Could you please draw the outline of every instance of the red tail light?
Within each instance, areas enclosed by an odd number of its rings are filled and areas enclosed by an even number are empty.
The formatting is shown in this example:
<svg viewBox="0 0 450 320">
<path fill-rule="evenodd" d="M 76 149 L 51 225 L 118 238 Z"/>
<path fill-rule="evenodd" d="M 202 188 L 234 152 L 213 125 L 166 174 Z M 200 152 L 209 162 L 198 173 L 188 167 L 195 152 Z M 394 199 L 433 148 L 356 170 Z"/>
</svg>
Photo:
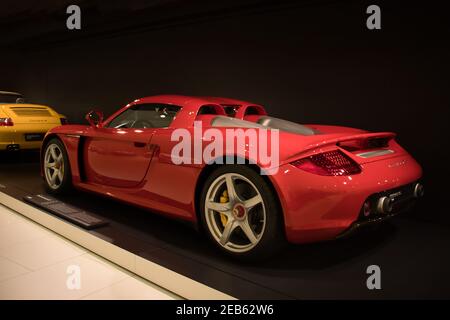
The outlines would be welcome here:
<svg viewBox="0 0 450 320">
<path fill-rule="evenodd" d="M 322 153 L 305 158 L 292 162 L 292 166 L 293 165 L 298 168 L 308 172 L 320 175 L 332 176 L 336 176 L 351 175 L 360 173 L 361 169 L 359 165 L 345 154 L 338 150 L 331 151 Z"/>
<path fill-rule="evenodd" d="M 11 118 L 0 118 L 0 126 L 14 126 L 14 124 Z"/>
</svg>

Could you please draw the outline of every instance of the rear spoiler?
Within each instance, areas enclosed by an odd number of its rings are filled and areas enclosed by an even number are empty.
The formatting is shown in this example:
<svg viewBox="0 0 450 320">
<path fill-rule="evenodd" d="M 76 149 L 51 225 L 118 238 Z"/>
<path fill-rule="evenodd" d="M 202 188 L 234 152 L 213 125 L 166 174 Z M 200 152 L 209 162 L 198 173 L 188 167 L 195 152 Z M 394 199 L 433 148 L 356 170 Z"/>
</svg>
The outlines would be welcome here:
<svg viewBox="0 0 450 320">
<path fill-rule="evenodd" d="M 304 149 L 302 153 L 314 150 L 314 149 L 321 148 L 326 146 L 335 145 L 339 146 L 345 149 L 350 148 L 355 148 L 352 150 L 364 149 L 365 146 L 369 146 L 371 144 L 368 142 L 378 140 L 387 143 L 391 140 L 396 137 L 396 134 L 392 132 L 379 132 L 377 133 L 365 133 L 346 136 L 341 136 L 333 138 L 320 141 L 316 143 L 310 144 Z M 374 147 L 383 147 L 382 145 L 378 145 Z M 314 137 L 320 138 L 320 135 Z"/>
</svg>

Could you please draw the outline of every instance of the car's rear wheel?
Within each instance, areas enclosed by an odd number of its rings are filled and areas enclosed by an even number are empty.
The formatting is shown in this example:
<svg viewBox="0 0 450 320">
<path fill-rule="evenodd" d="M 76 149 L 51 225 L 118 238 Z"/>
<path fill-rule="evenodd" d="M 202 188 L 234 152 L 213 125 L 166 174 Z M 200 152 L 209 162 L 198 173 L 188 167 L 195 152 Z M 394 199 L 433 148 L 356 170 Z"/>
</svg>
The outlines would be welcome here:
<svg viewBox="0 0 450 320">
<path fill-rule="evenodd" d="M 55 194 L 59 194 L 67 192 L 71 187 L 71 174 L 69 160 L 63 143 L 59 139 L 55 138 L 47 143 L 44 150 L 43 161 L 43 169 L 47 192 Z"/>
<path fill-rule="evenodd" d="M 209 176 L 204 185 L 200 204 L 201 216 L 203 225 L 212 241 L 222 250 L 232 256 L 253 260 L 267 257 L 278 251 L 284 242 L 282 227 L 282 213 L 276 195 L 266 181 L 256 172 L 247 166 L 233 165 L 226 165 L 217 169 Z"/>
</svg>

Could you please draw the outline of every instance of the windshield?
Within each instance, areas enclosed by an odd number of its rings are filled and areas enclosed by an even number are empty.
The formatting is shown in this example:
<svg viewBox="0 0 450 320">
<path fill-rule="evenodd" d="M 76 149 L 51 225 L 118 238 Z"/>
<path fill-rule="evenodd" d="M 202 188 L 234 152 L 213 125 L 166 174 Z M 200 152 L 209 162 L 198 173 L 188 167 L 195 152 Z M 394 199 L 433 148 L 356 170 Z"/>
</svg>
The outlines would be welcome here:
<svg viewBox="0 0 450 320">
<path fill-rule="evenodd" d="M 138 104 L 131 107 L 119 115 L 106 126 L 112 128 L 153 128 L 164 128 L 169 126 L 177 113 L 181 108 L 177 106 L 161 104 Z"/>
</svg>

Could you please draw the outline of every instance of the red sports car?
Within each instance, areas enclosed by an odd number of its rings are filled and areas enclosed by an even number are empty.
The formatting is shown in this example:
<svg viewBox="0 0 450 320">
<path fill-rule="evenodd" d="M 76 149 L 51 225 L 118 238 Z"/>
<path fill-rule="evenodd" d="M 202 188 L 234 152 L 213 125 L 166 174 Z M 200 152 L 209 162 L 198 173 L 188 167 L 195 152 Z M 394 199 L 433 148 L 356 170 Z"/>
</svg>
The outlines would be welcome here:
<svg viewBox="0 0 450 320">
<path fill-rule="evenodd" d="M 286 240 L 292 243 L 303 243 L 334 239 L 345 235 L 363 225 L 376 223 L 386 219 L 406 208 L 424 194 L 423 187 L 419 182 L 422 172 L 421 167 L 395 140 L 395 134 L 388 132 L 372 133 L 354 128 L 320 125 L 303 125 L 268 116 L 263 106 L 247 102 L 224 98 L 161 95 L 134 100 L 104 121 L 101 112 L 92 111 L 85 117 L 91 125 L 65 125 L 50 130 L 45 137 L 42 149 L 42 174 L 50 193 L 64 193 L 71 187 L 100 194 L 176 218 L 187 220 L 201 227 L 218 247 L 230 255 L 248 258 L 266 256 L 277 251 Z"/>
</svg>

